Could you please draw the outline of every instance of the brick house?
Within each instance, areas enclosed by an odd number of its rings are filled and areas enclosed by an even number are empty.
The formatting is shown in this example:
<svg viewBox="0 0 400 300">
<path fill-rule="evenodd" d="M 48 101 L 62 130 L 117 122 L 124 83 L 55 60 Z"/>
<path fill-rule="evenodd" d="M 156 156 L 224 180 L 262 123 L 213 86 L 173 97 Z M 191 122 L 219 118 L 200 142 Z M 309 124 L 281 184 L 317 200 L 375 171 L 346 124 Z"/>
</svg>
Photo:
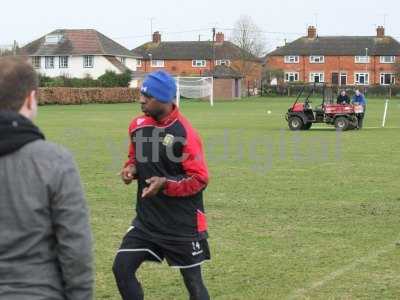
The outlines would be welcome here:
<svg viewBox="0 0 400 300">
<path fill-rule="evenodd" d="M 102 75 L 107 71 L 113 71 L 119 74 L 128 71 L 136 71 L 137 62 L 141 57 L 135 56 L 131 51 L 97 31 L 90 29 L 58 29 L 24 46 L 20 51 L 20 55 L 28 57 L 37 72 L 50 77 L 65 76 L 81 78 L 89 75 L 95 79 Z"/>
<path fill-rule="evenodd" d="M 224 66 L 240 72 L 242 66 L 245 62 L 248 71 L 245 77 L 245 81 L 250 83 L 251 86 L 258 86 L 261 77 L 262 69 L 262 61 L 261 59 L 243 51 L 243 50 L 231 42 L 225 40 L 224 34 L 220 32 L 216 34 L 215 42 L 209 41 L 194 41 L 162 42 L 160 32 L 154 32 L 152 41 L 144 44 L 132 50 L 134 55 L 143 57 L 138 66 L 137 70 L 147 73 L 158 69 L 162 69 L 176 76 L 203 76 L 207 72 L 211 72 L 216 66 Z"/>
<path fill-rule="evenodd" d="M 284 74 L 283 78 L 285 82 L 308 82 L 327 83 L 337 85 L 388 85 L 396 83 L 396 65 L 400 60 L 400 43 L 390 36 L 386 36 L 384 27 L 378 26 L 376 36 L 318 36 L 316 27 L 310 26 L 308 29 L 308 35 L 300 38 L 282 47 L 279 47 L 275 50 L 267 55 L 265 65 L 267 70 L 281 70 Z"/>
</svg>

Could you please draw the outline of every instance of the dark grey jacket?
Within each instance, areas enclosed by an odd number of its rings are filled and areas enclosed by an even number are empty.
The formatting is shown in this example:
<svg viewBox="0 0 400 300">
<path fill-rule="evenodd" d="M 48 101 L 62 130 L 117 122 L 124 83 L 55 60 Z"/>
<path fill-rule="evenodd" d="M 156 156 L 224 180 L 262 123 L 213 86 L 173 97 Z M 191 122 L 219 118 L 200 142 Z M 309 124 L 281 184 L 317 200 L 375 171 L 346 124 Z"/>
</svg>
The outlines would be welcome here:
<svg viewBox="0 0 400 300">
<path fill-rule="evenodd" d="M 61 147 L 42 140 L 37 140 L 8 155 L 0 156 L 0 300 L 87 300 L 92 299 L 93 276 L 92 271 L 92 241 L 88 218 L 88 212 L 77 169 L 71 155 Z"/>
</svg>

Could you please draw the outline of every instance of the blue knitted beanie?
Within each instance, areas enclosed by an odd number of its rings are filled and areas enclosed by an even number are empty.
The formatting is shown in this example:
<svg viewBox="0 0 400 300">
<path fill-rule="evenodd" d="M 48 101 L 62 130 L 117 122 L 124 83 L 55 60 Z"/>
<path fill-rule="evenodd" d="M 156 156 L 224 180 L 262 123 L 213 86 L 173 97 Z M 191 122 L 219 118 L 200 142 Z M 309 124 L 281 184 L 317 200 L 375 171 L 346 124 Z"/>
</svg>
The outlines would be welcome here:
<svg viewBox="0 0 400 300">
<path fill-rule="evenodd" d="M 150 73 L 145 79 L 141 88 L 141 93 L 150 96 L 154 98 L 159 102 L 168 103 L 173 102 L 176 96 L 176 91 L 177 89 L 175 79 L 171 75 L 164 71 L 155 71 L 157 72 Z"/>
</svg>

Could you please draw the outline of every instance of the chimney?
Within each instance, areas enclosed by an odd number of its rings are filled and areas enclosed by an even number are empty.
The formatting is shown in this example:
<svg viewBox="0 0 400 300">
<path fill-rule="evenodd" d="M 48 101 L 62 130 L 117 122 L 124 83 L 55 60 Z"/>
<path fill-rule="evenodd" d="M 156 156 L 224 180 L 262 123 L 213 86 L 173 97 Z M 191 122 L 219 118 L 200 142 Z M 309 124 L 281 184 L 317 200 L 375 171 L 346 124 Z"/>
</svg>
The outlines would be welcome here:
<svg viewBox="0 0 400 300">
<path fill-rule="evenodd" d="M 316 27 L 312 26 L 309 26 L 308 29 L 308 38 L 313 39 L 315 39 L 317 36 L 317 31 Z"/>
<path fill-rule="evenodd" d="M 224 34 L 222 32 L 218 32 L 216 35 L 216 43 L 222 44 L 223 42 L 224 44 Z"/>
<path fill-rule="evenodd" d="M 379 38 L 383 38 L 385 35 L 385 28 L 382 26 L 378 26 L 377 29 L 377 37 Z"/>
<path fill-rule="evenodd" d="M 160 35 L 159 31 L 157 31 L 153 33 L 153 43 L 161 43 L 161 33 Z"/>
</svg>

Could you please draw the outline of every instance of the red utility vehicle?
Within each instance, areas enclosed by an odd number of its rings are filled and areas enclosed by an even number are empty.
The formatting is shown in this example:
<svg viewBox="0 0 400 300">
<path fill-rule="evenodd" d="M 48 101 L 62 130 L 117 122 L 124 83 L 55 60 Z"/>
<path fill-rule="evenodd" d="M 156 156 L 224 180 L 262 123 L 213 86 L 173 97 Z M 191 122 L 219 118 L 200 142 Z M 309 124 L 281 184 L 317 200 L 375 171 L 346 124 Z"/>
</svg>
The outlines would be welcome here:
<svg viewBox="0 0 400 300">
<path fill-rule="evenodd" d="M 305 87 L 303 87 L 292 106 L 288 110 L 286 117 L 290 130 L 307 130 L 311 128 L 312 124 L 317 123 L 324 123 L 334 125 L 336 129 L 342 131 L 356 129 L 358 125 L 358 114 L 363 113 L 363 108 L 361 105 L 347 104 L 336 104 L 333 95 L 332 88 L 324 87 L 322 104 L 313 108 L 309 99 L 313 92 L 314 88 L 310 90 L 306 98 L 301 103 L 299 100 L 305 89 Z"/>
</svg>

